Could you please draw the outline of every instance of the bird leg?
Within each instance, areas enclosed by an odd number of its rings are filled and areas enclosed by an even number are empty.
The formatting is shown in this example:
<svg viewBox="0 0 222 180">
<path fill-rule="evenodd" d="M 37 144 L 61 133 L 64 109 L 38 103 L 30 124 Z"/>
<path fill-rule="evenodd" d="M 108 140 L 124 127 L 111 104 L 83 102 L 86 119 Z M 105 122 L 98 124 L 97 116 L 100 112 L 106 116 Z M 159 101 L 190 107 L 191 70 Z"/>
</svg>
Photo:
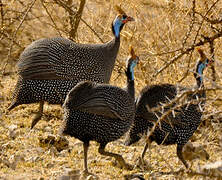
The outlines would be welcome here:
<svg viewBox="0 0 222 180">
<path fill-rule="evenodd" d="M 140 167 L 144 169 L 146 166 L 148 169 L 148 164 L 145 162 L 144 157 L 147 150 L 147 149 L 150 150 L 150 147 L 151 141 L 148 139 L 144 147 L 143 151 L 141 155 L 138 159 L 136 164 L 138 164 L 135 166 Z M 150 169 L 150 166 L 149 167 Z"/>
<path fill-rule="evenodd" d="M 36 125 L 41 118 L 43 113 L 43 109 L 44 101 L 40 101 L 39 106 L 39 110 L 36 114 L 32 121 L 31 125 L 31 129 Z"/>
<path fill-rule="evenodd" d="M 141 158 L 143 161 L 146 151 L 148 148 L 150 144 L 151 143 L 147 142 L 146 143 L 144 147 L 143 151 L 141 155 Z"/>
<path fill-rule="evenodd" d="M 123 167 L 128 170 L 132 170 L 133 168 L 133 166 L 129 164 L 127 164 L 121 155 L 105 151 L 105 145 L 101 145 L 100 143 L 100 146 L 98 150 L 99 153 L 103 155 L 113 157 L 118 161 L 121 166 L 122 167 Z"/>
<path fill-rule="evenodd" d="M 83 143 L 84 153 L 84 173 L 87 174 L 88 172 L 87 159 L 87 154 L 89 146 L 89 142 L 85 142 Z"/>
<path fill-rule="evenodd" d="M 184 145 L 177 145 L 177 155 L 178 157 L 182 162 L 185 166 L 187 169 L 189 166 L 185 160 L 183 156 L 182 151 Z"/>
</svg>

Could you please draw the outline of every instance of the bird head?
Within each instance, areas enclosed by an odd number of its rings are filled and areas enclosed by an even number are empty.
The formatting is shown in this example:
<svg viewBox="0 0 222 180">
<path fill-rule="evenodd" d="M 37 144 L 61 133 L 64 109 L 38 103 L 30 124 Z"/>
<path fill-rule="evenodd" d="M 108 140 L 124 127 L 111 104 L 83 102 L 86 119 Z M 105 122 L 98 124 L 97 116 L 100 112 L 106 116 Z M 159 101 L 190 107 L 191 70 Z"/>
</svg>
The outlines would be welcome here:
<svg viewBox="0 0 222 180">
<path fill-rule="evenodd" d="M 128 59 L 127 60 L 126 65 L 128 69 L 129 66 L 131 70 L 132 69 L 139 63 L 139 57 L 136 55 L 134 50 L 132 46 L 130 46 L 129 53 L 130 51 L 130 55 Z"/>
<path fill-rule="evenodd" d="M 134 80 L 134 69 L 139 62 L 139 58 L 135 53 L 134 49 L 133 49 L 131 45 L 130 50 L 130 55 L 127 60 L 126 62 L 126 66 L 127 70 L 126 69 L 126 74 L 129 80 Z"/>
<path fill-rule="evenodd" d="M 199 81 L 199 86 L 202 81 L 203 72 L 206 68 L 207 67 L 215 61 L 213 60 L 211 60 L 207 58 L 207 57 L 201 48 L 197 48 L 197 50 L 200 55 L 199 61 L 197 62 L 196 71 L 194 75 L 197 80 Z"/>
<path fill-rule="evenodd" d="M 197 48 L 197 50 L 200 55 L 200 57 L 197 65 L 197 69 L 196 69 L 198 74 L 200 75 L 203 74 L 203 70 L 208 66 L 212 64 L 212 63 L 215 61 L 211 59 L 211 60 L 207 58 L 207 57 L 201 48 Z"/>
<path fill-rule="evenodd" d="M 118 14 L 113 22 L 112 27 L 113 32 L 116 37 L 119 37 L 120 33 L 120 32 L 125 24 L 130 21 L 134 21 L 134 18 L 131 17 L 126 15 L 126 13 L 120 8 L 121 7 L 116 5 L 115 7 L 116 11 L 120 14 Z"/>
</svg>

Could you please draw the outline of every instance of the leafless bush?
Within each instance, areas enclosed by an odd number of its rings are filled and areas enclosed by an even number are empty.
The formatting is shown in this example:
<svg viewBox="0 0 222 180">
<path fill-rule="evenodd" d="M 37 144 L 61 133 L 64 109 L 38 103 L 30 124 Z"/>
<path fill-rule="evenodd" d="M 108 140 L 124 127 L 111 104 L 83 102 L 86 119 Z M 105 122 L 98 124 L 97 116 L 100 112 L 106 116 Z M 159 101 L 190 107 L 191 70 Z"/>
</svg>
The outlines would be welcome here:
<svg viewBox="0 0 222 180">
<path fill-rule="evenodd" d="M 16 63 L 20 54 L 31 42 L 40 38 L 59 36 L 65 37 L 81 43 L 99 43 L 108 41 L 113 37 L 110 26 L 116 14 L 113 6 L 118 3 L 127 13 L 135 18 L 137 21 L 126 26 L 121 33 L 121 45 L 111 83 L 117 85 L 125 85 L 125 79 L 124 73 L 125 65 L 125 60 L 128 55 L 128 49 L 131 44 L 136 50 L 136 54 L 140 57 L 141 61 L 135 72 L 136 90 L 137 95 L 145 85 L 164 83 L 171 83 L 186 86 L 190 86 L 196 82 L 193 76 L 193 69 L 198 58 L 199 57 L 195 50 L 196 47 L 201 47 L 209 58 L 213 58 L 215 61 L 210 71 L 206 70 L 204 82 L 207 92 L 207 101 L 204 113 L 204 119 L 211 122 L 211 116 L 216 123 L 222 120 L 221 114 L 222 110 L 221 83 L 222 75 L 221 71 L 222 65 L 220 59 L 222 55 L 221 44 L 222 46 L 222 1 L 218 0 L 148 0 L 133 1 L 127 0 L 102 1 L 98 0 L 80 0 L 76 1 L 72 0 L 18 0 L 14 1 L 4 0 L 0 0 L 0 55 L 1 59 L 0 64 L 0 88 L 8 86 L 8 97 L 12 88 L 16 74 Z M 7 102 L 9 97 L 4 98 L 0 93 L 0 98 Z M 12 81 L 5 83 L 7 78 Z M 160 119 L 163 119 L 165 115 L 163 113 Z M 172 113 L 173 109 L 171 109 L 168 113 Z"/>
</svg>

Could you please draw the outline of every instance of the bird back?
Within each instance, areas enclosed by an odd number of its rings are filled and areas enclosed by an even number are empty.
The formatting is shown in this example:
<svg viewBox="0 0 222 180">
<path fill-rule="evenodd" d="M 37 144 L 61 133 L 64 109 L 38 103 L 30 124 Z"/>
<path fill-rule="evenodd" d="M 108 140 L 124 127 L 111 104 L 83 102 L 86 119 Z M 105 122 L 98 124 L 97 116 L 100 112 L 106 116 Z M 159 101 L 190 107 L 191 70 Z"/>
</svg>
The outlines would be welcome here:
<svg viewBox="0 0 222 180">
<path fill-rule="evenodd" d="M 125 91 L 122 89 L 118 87 L 106 84 L 100 84 L 93 82 L 87 81 L 85 82 L 81 82 L 76 85 L 68 94 L 64 104 L 64 107 L 70 109 L 78 110 L 98 115 L 101 115 L 105 117 L 124 120 L 124 121 L 128 121 L 130 119 L 134 119 L 135 113 L 134 99 Z"/>
<path fill-rule="evenodd" d="M 110 78 L 118 51 L 119 47 L 119 40 L 113 40 L 107 43 L 103 44 L 78 44 L 70 40 L 58 37 L 58 38 L 45 39 L 41 39 L 34 42 L 24 50 L 20 57 L 18 64 L 18 72 L 20 76 L 24 79 L 28 79 L 49 80 L 56 79 L 73 80 L 78 79 L 78 81 L 83 80 L 92 80 L 100 82 L 108 82 Z"/>
</svg>

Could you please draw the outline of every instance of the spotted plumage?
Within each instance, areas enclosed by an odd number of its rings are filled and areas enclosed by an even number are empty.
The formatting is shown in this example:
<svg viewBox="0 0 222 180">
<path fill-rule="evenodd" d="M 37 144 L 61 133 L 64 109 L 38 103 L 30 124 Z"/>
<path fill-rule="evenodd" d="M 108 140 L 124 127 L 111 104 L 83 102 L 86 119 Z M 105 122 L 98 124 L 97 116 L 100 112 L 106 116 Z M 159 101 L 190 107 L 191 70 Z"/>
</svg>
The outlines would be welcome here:
<svg viewBox="0 0 222 180">
<path fill-rule="evenodd" d="M 182 153 L 182 149 L 184 145 L 188 142 L 190 138 L 198 127 L 201 121 L 202 111 L 204 103 L 204 99 L 200 101 L 199 105 L 194 103 L 189 103 L 175 110 L 174 113 L 170 113 L 165 119 L 164 121 L 161 121 L 160 125 L 156 127 L 154 131 L 149 138 L 149 143 L 153 141 L 160 145 L 161 144 L 166 145 L 177 144 L 177 154 L 178 158 L 182 161 L 185 166 L 188 167 L 187 163 L 184 159 Z M 152 128 L 154 124 L 158 119 L 156 115 L 161 116 L 161 113 L 154 113 L 151 109 L 158 106 L 168 103 L 176 97 L 180 93 L 187 89 L 183 87 L 178 87 L 174 85 L 168 84 L 161 84 L 159 85 L 154 85 L 145 87 L 141 92 L 136 102 L 136 111 L 135 120 L 126 140 L 125 144 L 130 145 L 140 140 L 142 134 L 147 134 Z M 194 75 L 196 79 L 198 88 L 204 88 L 202 76 L 203 76 L 203 71 L 210 62 L 204 54 L 200 59 L 197 65 Z M 198 98 L 205 98 L 205 91 L 188 95 L 190 100 Z M 142 158 L 143 158 L 147 149 L 149 144 L 147 143 L 142 154 Z M 203 54 L 202 50 L 199 50 L 200 55 Z M 165 112 L 170 109 L 167 108 L 163 110 Z M 200 110 L 200 105 L 202 107 Z"/>
<path fill-rule="evenodd" d="M 35 103 L 40 102 L 40 107 L 38 115 L 34 119 L 31 126 L 32 129 L 37 122 L 41 119 L 44 101 L 54 104 L 63 104 L 66 96 L 69 90 L 80 81 L 88 80 L 103 83 L 107 83 L 109 82 L 119 48 L 120 44 L 120 32 L 123 27 L 128 21 L 133 21 L 132 17 L 128 16 L 125 14 L 119 14 L 112 23 L 112 29 L 115 37 L 109 42 L 102 44 L 79 44 L 67 39 L 61 37 L 40 39 L 34 42 L 26 48 L 20 56 L 18 64 L 17 63 L 19 77 L 16 85 L 11 104 L 8 109 L 11 110 L 21 104 Z"/>
<path fill-rule="evenodd" d="M 104 150 L 107 143 L 117 140 L 127 132 L 132 124 L 135 114 L 134 91 L 134 68 L 138 61 L 138 57 L 134 53 L 134 51 L 131 51 L 131 58 L 127 62 L 127 69 L 126 73 L 127 77 L 127 85 L 124 89 L 114 86 L 106 84 L 101 84 L 94 82 L 88 81 L 84 81 L 79 83 L 69 92 L 63 105 L 65 114 L 64 117 L 64 126 L 61 131 L 63 134 L 72 136 L 82 141 L 84 146 L 84 159 L 85 171 L 88 172 L 87 165 L 87 153 L 89 145 L 89 141 L 96 141 L 100 143 L 99 152 L 103 155 L 114 157 L 124 168 L 130 168 L 125 162 L 121 155 L 115 154 Z"/>
</svg>

